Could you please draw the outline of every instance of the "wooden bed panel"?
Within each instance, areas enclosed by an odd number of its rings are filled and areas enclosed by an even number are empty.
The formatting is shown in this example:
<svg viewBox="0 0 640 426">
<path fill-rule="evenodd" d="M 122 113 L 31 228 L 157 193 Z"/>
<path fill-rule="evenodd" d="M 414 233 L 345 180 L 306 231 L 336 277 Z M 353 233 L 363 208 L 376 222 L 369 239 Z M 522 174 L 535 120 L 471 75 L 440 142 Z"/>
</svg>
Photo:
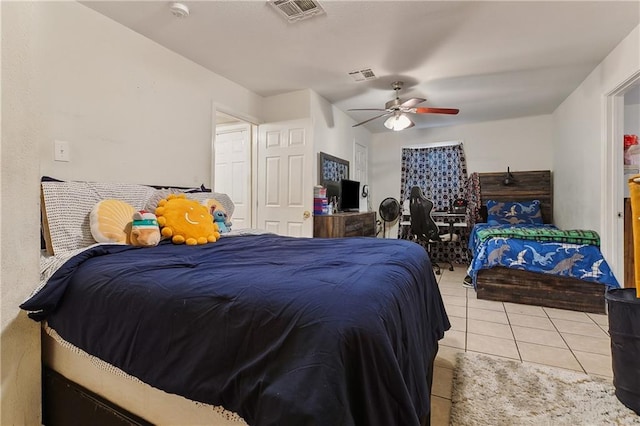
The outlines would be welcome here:
<svg viewBox="0 0 640 426">
<path fill-rule="evenodd" d="M 571 278 L 499 267 L 479 271 L 476 283 L 477 298 L 482 299 L 550 307 L 604 314 L 606 302 L 604 298 L 605 286 L 601 284 L 591 283 Z M 553 223 L 553 186 L 551 170 L 533 171 L 512 172 L 512 185 L 503 185 L 507 172 L 479 173 L 480 186 L 482 205 L 486 205 L 487 200 L 504 201 L 527 201 L 538 199 L 541 203 L 541 210 L 544 223 Z"/>
<path fill-rule="evenodd" d="M 536 199 L 540 200 L 541 204 L 541 210 L 544 223 L 553 223 L 553 187 L 551 171 L 547 170 L 541 171 L 532 171 L 510 172 L 514 176 L 510 185 L 503 185 L 506 176 L 506 172 L 487 173 L 479 173 L 481 196 L 483 206 L 488 200 L 503 201 L 528 201 Z"/>
<path fill-rule="evenodd" d="M 477 278 L 477 299 L 492 300 L 549 307 L 601 314 L 606 314 L 605 307 L 606 303 L 604 298 L 605 286 L 601 284 L 586 282 L 570 278 L 529 272 L 499 267 L 486 270 L 479 270 Z"/>
</svg>

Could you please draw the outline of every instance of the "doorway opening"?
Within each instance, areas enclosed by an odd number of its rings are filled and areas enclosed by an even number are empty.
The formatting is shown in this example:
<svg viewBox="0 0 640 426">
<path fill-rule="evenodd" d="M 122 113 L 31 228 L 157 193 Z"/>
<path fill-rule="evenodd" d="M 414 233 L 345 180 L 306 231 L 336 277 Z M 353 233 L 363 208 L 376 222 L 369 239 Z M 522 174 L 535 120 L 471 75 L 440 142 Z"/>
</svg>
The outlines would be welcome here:
<svg viewBox="0 0 640 426">
<path fill-rule="evenodd" d="M 214 123 L 212 147 L 212 185 L 213 191 L 228 194 L 234 203 L 234 211 L 231 221 L 233 230 L 254 227 L 255 209 L 253 173 L 254 143 L 255 127 L 252 123 L 223 112 L 214 110 Z"/>
<path fill-rule="evenodd" d="M 612 266 L 615 273 L 622 286 L 628 286 L 632 283 L 625 282 L 629 274 L 629 267 L 625 262 L 625 256 L 633 256 L 624 246 L 624 221 L 625 217 L 624 210 L 625 186 L 627 185 L 624 172 L 623 147 L 625 107 L 625 97 L 627 93 L 632 94 L 640 85 L 640 69 L 605 96 L 605 124 L 606 140 L 602 179 L 603 198 L 602 203 L 602 243 L 601 248 L 605 257 Z"/>
</svg>

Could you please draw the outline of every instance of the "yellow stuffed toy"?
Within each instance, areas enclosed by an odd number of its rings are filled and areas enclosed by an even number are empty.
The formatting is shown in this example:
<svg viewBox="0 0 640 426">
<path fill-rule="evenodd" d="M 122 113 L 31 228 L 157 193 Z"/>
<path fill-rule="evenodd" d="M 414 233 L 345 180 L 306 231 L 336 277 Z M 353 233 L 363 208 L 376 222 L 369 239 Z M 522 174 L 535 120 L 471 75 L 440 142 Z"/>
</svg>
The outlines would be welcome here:
<svg viewBox="0 0 640 426">
<path fill-rule="evenodd" d="M 207 208 L 196 201 L 187 199 L 184 194 L 171 194 L 165 199 L 161 199 L 155 213 L 160 226 L 162 236 L 170 238 L 174 244 L 179 244 L 196 245 L 216 242 L 220 235 L 217 226 Z"/>
</svg>

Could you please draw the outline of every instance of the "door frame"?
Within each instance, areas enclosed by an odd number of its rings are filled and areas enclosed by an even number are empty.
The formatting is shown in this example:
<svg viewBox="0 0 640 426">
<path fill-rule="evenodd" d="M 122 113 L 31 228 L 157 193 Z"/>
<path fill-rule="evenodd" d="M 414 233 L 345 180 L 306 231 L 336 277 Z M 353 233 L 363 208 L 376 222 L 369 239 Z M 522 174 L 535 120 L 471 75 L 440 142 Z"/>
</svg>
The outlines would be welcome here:
<svg viewBox="0 0 640 426">
<path fill-rule="evenodd" d="M 212 189 L 215 184 L 215 147 L 217 120 L 217 114 L 220 113 L 235 118 L 238 122 L 247 123 L 250 127 L 251 159 L 251 198 L 249 203 L 251 222 L 250 227 L 256 228 L 257 196 L 257 143 L 258 125 L 259 121 L 256 117 L 252 117 L 239 113 L 233 111 L 212 101 L 211 122 L 211 132 L 210 155 L 211 162 L 210 167 L 210 180 L 209 185 Z"/>
<path fill-rule="evenodd" d="M 354 167 L 349 169 L 352 174 L 351 178 L 357 180 L 361 181 L 360 193 L 361 191 L 360 200 L 360 210 L 363 211 L 363 199 L 364 197 L 365 211 L 371 211 L 371 204 L 369 195 L 366 197 L 361 196 L 364 192 L 364 186 L 367 186 L 367 193 L 369 193 L 369 147 L 366 145 L 355 140 L 354 139 L 353 148 L 353 155 L 352 153 Z M 356 166 L 356 162 L 358 151 L 359 148 L 364 154 L 365 159 L 364 163 L 365 167 L 364 174 L 364 179 L 355 176 Z"/>
<path fill-rule="evenodd" d="M 604 96 L 603 103 L 603 133 L 601 188 L 602 197 L 601 206 L 601 250 L 605 258 L 610 264 L 617 278 L 622 278 L 621 284 L 624 288 L 624 198 L 624 181 L 623 151 L 621 147 L 624 133 L 624 95 L 629 89 L 640 81 L 640 69 L 633 74 Z"/>
</svg>

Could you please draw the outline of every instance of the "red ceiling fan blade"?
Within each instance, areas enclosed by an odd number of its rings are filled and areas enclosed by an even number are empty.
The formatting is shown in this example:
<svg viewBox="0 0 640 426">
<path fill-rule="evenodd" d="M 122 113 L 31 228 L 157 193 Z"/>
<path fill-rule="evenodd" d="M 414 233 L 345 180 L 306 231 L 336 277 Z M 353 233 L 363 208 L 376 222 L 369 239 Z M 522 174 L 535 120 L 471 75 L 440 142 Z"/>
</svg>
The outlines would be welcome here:
<svg viewBox="0 0 640 426">
<path fill-rule="evenodd" d="M 356 127 L 369 122 L 373 120 L 384 116 L 390 115 L 394 112 L 385 112 L 385 113 L 375 116 L 369 119 L 362 122 L 356 124 L 351 127 Z"/>
<path fill-rule="evenodd" d="M 410 111 L 419 114 L 425 114 L 429 113 L 440 114 L 450 114 L 454 115 L 459 113 L 459 109 L 449 108 L 436 108 L 422 107 L 418 107 L 414 109 L 416 110 L 414 111 Z"/>
<path fill-rule="evenodd" d="M 426 99 L 420 98 L 411 98 L 398 105 L 402 108 L 412 108 L 421 103 L 426 101 Z"/>
</svg>

